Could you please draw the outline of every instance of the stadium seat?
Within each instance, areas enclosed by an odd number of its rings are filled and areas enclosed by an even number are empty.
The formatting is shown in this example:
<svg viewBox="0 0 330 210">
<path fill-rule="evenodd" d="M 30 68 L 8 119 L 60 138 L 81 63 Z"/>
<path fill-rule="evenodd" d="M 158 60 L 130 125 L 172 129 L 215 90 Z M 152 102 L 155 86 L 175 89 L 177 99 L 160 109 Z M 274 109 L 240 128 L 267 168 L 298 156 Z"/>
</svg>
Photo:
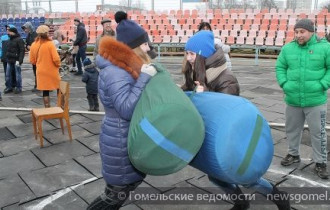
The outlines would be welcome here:
<svg viewBox="0 0 330 210">
<path fill-rule="evenodd" d="M 288 37 L 288 35 L 285 39 L 285 44 L 289 43 L 290 42 L 295 38 L 293 37 Z"/>
<path fill-rule="evenodd" d="M 163 38 L 162 42 L 165 43 L 170 43 L 171 41 L 171 36 L 169 35 L 164 35 Z"/>
<path fill-rule="evenodd" d="M 257 35 L 255 34 L 257 34 L 257 30 L 250 30 L 249 33 L 248 37 L 249 36 L 250 37 L 254 37 L 254 39 Z"/>
<path fill-rule="evenodd" d="M 276 32 L 275 30 L 271 30 L 267 31 L 267 37 L 275 38 Z"/>
<path fill-rule="evenodd" d="M 274 46 L 274 38 L 272 37 L 267 37 L 265 40 L 265 45 L 268 46 Z"/>
<path fill-rule="evenodd" d="M 259 31 L 258 32 L 258 37 L 262 37 L 265 38 L 266 36 L 266 30 L 261 30 Z"/>
<path fill-rule="evenodd" d="M 255 45 L 260 46 L 264 45 L 264 37 L 257 36 L 259 37 L 256 37 Z"/>
<path fill-rule="evenodd" d="M 180 41 L 179 36 L 175 36 L 177 35 L 173 36 L 172 37 L 171 43 L 179 43 Z"/>
<path fill-rule="evenodd" d="M 187 43 L 187 42 L 190 37 L 188 36 L 182 36 L 180 42 L 181 43 Z"/>
<path fill-rule="evenodd" d="M 245 37 L 239 36 L 238 35 L 236 42 L 237 45 L 241 45 L 245 44 Z"/>
<path fill-rule="evenodd" d="M 277 36 L 275 37 L 280 38 L 285 38 L 285 31 L 284 30 L 281 30 L 277 31 Z"/>
<path fill-rule="evenodd" d="M 157 43 L 162 43 L 162 37 L 160 35 L 156 35 L 154 36 L 153 37 L 153 43 L 159 44 Z"/>
<path fill-rule="evenodd" d="M 235 37 L 233 36 L 228 36 L 226 40 L 226 44 L 228 45 L 232 45 L 235 44 Z"/>
<path fill-rule="evenodd" d="M 275 40 L 275 46 L 283 46 L 284 44 L 284 38 L 282 37 L 277 37 Z"/>
<path fill-rule="evenodd" d="M 230 32 L 230 36 L 237 37 L 238 35 L 238 30 L 231 30 Z"/>
<path fill-rule="evenodd" d="M 245 43 L 247 45 L 254 45 L 254 41 L 255 37 L 247 37 Z"/>
<path fill-rule="evenodd" d="M 243 30 L 239 31 L 240 35 L 239 36 L 243 37 L 247 37 L 247 30 Z"/>
</svg>

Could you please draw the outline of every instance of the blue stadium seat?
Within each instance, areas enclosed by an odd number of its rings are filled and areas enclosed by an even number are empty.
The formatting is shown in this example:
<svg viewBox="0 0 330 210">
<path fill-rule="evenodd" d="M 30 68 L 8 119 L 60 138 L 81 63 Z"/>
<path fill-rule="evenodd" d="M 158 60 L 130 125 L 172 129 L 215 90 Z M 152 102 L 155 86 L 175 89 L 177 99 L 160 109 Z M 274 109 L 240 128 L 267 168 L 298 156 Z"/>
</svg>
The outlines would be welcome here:
<svg viewBox="0 0 330 210">
<path fill-rule="evenodd" d="M 39 22 L 35 23 L 37 22 L 33 22 L 32 24 L 35 29 L 41 24 Z"/>
<path fill-rule="evenodd" d="M 14 19 L 12 18 L 8 18 L 7 23 L 10 24 L 14 24 Z"/>
<path fill-rule="evenodd" d="M 24 17 L 21 18 L 21 23 L 25 24 L 24 23 L 26 22 L 26 18 Z"/>
<path fill-rule="evenodd" d="M 45 17 L 41 17 L 39 18 L 40 22 L 41 23 L 45 23 Z"/>
<path fill-rule="evenodd" d="M 2 20 L 2 24 L 3 22 L 5 26 L 7 23 L 7 18 L 3 18 Z"/>
<path fill-rule="evenodd" d="M 14 21 L 15 24 L 21 23 L 21 22 L 20 18 L 15 18 Z"/>
<path fill-rule="evenodd" d="M 32 17 L 28 17 L 27 20 L 27 22 L 32 22 Z"/>
<path fill-rule="evenodd" d="M 38 22 L 39 23 L 40 22 L 39 17 L 34 17 L 33 20 L 33 22 Z"/>
</svg>

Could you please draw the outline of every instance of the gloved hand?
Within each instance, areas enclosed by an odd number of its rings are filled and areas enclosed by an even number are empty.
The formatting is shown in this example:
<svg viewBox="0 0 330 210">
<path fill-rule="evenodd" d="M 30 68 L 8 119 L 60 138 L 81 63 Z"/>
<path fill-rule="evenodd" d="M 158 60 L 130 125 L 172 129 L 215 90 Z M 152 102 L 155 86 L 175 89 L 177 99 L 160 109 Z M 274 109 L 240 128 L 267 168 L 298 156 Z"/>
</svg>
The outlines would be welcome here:
<svg viewBox="0 0 330 210">
<path fill-rule="evenodd" d="M 151 76 L 154 76 L 157 72 L 154 66 L 150 65 L 151 64 L 146 65 L 148 64 L 143 64 L 141 68 L 141 72 L 145 73 Z"/>
<path fill-rule="evenodd" d="M 18 60 L 17 62 L 16 60 L 15 65 L 17 66 L 21 66 Z"/>
</svg>

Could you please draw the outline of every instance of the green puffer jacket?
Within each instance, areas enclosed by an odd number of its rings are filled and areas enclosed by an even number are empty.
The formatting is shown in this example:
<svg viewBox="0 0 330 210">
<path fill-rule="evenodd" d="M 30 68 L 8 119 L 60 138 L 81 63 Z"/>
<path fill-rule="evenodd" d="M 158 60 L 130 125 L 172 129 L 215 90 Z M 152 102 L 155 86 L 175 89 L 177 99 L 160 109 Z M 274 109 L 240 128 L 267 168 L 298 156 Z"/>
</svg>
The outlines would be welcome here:
<svg viewBox="0 0 330 210">
<path fill-rule="evenodd" d="M 330 44 L 324 39 L 320 39 L 314 34 L 305 46 L 301 46 L 295 41 L 293 41 L 283 47 L 276 63 L 276 75 L 278 83 L 285 93 L 285 100 L 288 105 L 299 107 L 311 107 L 321 105 L 327 103 L 327 91 L 330 85 Z"/>
</svg>

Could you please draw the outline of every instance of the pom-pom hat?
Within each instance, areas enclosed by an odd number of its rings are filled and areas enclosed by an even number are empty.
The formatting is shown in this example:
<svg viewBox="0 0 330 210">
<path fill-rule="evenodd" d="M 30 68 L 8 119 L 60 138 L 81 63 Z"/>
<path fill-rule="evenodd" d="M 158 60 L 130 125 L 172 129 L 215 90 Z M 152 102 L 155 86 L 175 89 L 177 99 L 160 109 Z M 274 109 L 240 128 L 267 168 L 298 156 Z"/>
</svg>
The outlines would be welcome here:
<svg viewBox="0 0 330 210">
<path fill-rule="evenodd" d="M 187 51 L 191 51 L 206 58 L 207 58 L 214 54 L 216 50 L 214 44 L 214 37 L 213 32 L 207 30 L 203 30 L 198 32 L 188 40 L 185 46 L 185 50 Z"/>
<path fill-rule="evenodd" d="M 147 33 L 143 28 L 133 21 L 127 19 L 127 15 L 124 11 L 120 11 L 115 14 L 115 20 L 118 24 L 116 28 L 117 40 L 127 45 L 131 48 L 133 49 L 139 46 L 144 43 L 148 42 L 149 38 Z"/>
</svg>

